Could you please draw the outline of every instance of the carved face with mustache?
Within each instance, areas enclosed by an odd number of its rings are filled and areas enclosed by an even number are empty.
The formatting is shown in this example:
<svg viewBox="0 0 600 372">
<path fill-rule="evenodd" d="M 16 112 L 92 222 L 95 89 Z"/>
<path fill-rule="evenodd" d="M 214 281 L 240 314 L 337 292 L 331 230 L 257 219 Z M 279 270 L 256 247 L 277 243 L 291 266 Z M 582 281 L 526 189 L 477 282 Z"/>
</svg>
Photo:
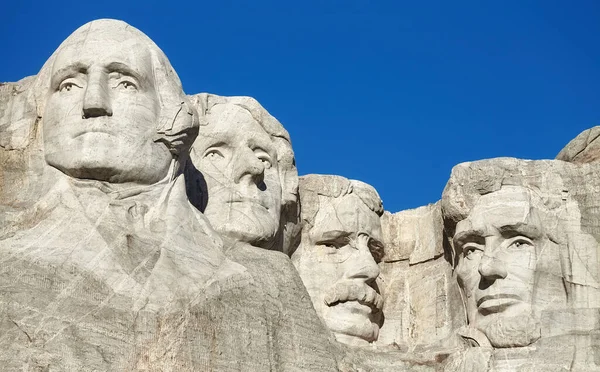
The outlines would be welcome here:
<svg viewBox="0 0 600 372">
<path fill-rule="evenodd" d="M 293 260 L 308 291 L 319 316 L 333 333 L 338 341 L 353 345 L 367 344 L 377 339 L 382 318 L 381 310 L 383 302 L 375 283 L 380 271 L 377 264 L 383 251 L 381 226 L 378 214 L 368 208 L 356 194 L 348 194 L 335 198 L 319 195 L 319 209 L 315 216 L 313 225 L 303 232 L 301 245 L 293 256 Z"/>
</svg>

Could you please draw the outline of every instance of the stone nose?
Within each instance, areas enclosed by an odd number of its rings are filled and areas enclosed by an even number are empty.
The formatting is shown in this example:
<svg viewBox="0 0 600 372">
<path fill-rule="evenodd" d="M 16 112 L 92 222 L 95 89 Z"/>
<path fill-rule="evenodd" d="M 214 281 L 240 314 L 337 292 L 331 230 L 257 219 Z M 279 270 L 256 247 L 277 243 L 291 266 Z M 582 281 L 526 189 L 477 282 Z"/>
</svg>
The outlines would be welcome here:
<svg viewBox="0 0 600 372">
<path fill-rule="evenodd" d="M 345 273 L 346 278 L 363 280 L 365 283 L 369 284 L 373 283 L 380 273 L 380 270 L 371 253 L 367 243 L 367 239 L 358 239 L 355 248 L 358 250 L 347 259 L 343 264 L 346 266 Z"/>
<path fill-rule="evenodd" d="M 506 266 L 504 262 L 495 257 L 484 254 L 481 259 L 478 271 L 482 277 L 486 279 L 491 281 L 506 278 L 507 274 Z"/>
<path fill-rule="evenodd" d="M 264 173 L 265 167 L 261 160 L 257 158 L 257 157 L 252 150 L 248 148 L 244 148 L 237 152 L 237 153 L 233 160 L 233 179 L 235 183 L 240 183 L 243 179 L 247 179 L 257 185 L 261 184 L 264 179 Z"/>
<path fill-rule="evenodd" d="M 111 116 L 113 115 L 111 104 L 107 78 L 104 73 L 96 72 L 89 75 L 88 81 L 83 99 L 83 118 L 88 118 L 104 116 Z"/>
</svg>

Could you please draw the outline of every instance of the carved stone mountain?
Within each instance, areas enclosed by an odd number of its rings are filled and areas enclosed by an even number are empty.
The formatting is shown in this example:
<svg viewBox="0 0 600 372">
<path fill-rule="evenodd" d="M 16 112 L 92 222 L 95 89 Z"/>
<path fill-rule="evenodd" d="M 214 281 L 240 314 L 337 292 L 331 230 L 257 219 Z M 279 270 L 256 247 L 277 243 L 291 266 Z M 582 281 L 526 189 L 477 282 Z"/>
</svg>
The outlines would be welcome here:
<svg viewBox="0 0 600 372">
<path fill-rule="evenodd" d="M 164 53 L 142 32 L 119 20 L 96 20 L 80 27 L 59 46 L 37 75 L 0 85 L 0 349 L 0 371 L 600 371 L 600 192 L 600 126 L 589 129 L 570 142 L 554 160 L 489 159 L 456 165 L 438 203 L 394 213 L 384 211 L 381 197 L 371 185 L 335 175 L 298 176 L 292 142 L 284 126 L 252 97 L 224 97 L 207 93 L 185 95 L 180 80 Z"/>
</svg>

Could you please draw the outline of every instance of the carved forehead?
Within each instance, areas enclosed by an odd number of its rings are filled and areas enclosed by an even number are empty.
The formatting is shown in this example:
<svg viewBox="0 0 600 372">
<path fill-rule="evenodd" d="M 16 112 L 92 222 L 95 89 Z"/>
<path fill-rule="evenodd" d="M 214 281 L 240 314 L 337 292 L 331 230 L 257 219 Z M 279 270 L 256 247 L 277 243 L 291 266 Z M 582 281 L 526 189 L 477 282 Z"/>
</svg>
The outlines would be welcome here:
<svg viewBox="0 0 600 372">
<path fill-rule="evenodd" d="M 207 114 L 207 125 L 205 129 L 206 133 L 215 132 L 226 132 L 234 134 L 245 134 L 246 136 L 257 135 L 270 138 L 269 134 L 265 130 L 261 125 L 251 114 L 247 109 L 237 105 L 228 103 L 214 105 Z"/>
<path fill-rule="evenodd" d="M 150 50 L 159 51 L 158 47 L 146 36 L 138 30 L 120 21 L 106 20 L 101 20 L 88 23 L 81 27 L 68 37 L 59 47 L 55 53 L 55 60 L 53 64 L 53 74 L 63 68 L 72 64 L 81 64 L 85 66 L 94 62 L 105 63 L 115 62 L 124 64 L 136 69 L 138 73 L 150 76 L 152 69 L 152 62 L 150 56 Z"/>
<path fill-rule="evenodd" d="M 349 194 L 338 197 L 330 197 L 319 194 L 318 201 L 319 207 L 316 215 L 314 219 L 314 223 L 310 230 L 310 234 L 315 240 L 325 232 L 332 231 L 341 231 L 349 233 L 366 233 L 377 240 L 381 241 L 381 222 L 378 214 L 370 209 L 356 194 Z"/>
<path fill-rule="evenodd" d="M 299 188 L 301 203 L 301 214 L 303 222 L 310 225 L 314 224 L 320 196 L 336 199 L 346 195 L 353 195 L 370 210 L 378 216 L 383 215 L 383 207 L 381 199 L 375 189 L 371 186 L 363 182 L 355 180 L 350 180 L 344 177 L 333 175 L 310 174 L 300 177 Z"/>
<path fill-rule="evenodd" d="M 141 42 L 148 44 L 151 41 L 144 33 L 122 21 L 109 19 L 101 19 L 87 23 L 77 29 L 64 40 L 59 49 L 72 44 L 81 44 L 86 42 L 109 41 L 115 41 L 131 39 L 137 39 Z"/>
<path fill-rule="evenodd" d="M 472 209 L 467 218 L 461 221 L 457 225 L 455 235 L 455 240 L 460 240 L 463 235 L 470 234 L 485 236 L 504 229 L 509 229 L 528 231 L 534 230 L 540 232 L 543 227 L 540 218 L 539 213 L 542 203 L 535 203 L 535 199 L 527 189 L 517 186 L 506 186 L 498 191 L 481 196 Z"/>
<path fill-rule="evenodd" d="M 194 155 L 198 152 L 203 152 L 206 148 L 221 143 L 225 145 L 244 144 L 252 148 L 257 147 L 262 149 L 277 156 L 277 149 L 271 137 L 251 114 L 247 109 L 231 103 L 225 103 L 213 106 L 207 114 L 206 119 L 207 124 L 203 126 L 201 135 L 199 135 L 194 146 Z"/>
<path fill-rule="evenodd" d="M 42 116 L 45 108 L 45 97 L 50 87 L 53 71 L 56 64 L 56 70 L 65 66 L 65 62 L 79 58 L 80 61 L 85 62 L 83 58 L 89 58 L 89 54 L 96 54 L 100 56 L 106 56 L 107 60 L 113 58 L 117 63 L 119 58 L 126 60 L 134 54 L 140 62 L 140 66 L 145 66 L 150 69 L 147 73 L 149 81 L 156 80 L 159 96 L 163 95 L 162 90 L 167 95 L 183 95 L 181 83 L 169 61 L 160 48 L 142 32 L 122 21 L 107 19 L 103 19 L 90 22 L 82 26 L 72 33 L 57 49 L 44 65 L 38 74 L 34 88 L 36 99 L 38 115 Z M 119 45 L 119 53 L 115 53 L 115 45 Z"/>
<path fill-rule="evenodd" d="M 521 219 L 528 214 L 531 207 L 531 201 L 530 196 L 526 189 L 522 187 L 513 187 L 507 186 L 498 191 L 481 196 L 472 209 L 467 219 L 476 220 L 486 219 L 486 217 L 493 216 L 500 220 L 508 220 Z"/>
</svg>

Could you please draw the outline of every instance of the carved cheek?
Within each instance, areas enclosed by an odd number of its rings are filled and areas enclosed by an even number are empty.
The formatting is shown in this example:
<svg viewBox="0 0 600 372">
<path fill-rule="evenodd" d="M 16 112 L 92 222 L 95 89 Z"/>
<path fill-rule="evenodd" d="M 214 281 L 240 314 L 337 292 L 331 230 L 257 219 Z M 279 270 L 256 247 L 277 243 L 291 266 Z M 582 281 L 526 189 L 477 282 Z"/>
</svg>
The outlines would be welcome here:
<svg viewBox="0 0 600 372">
<path fill-rule="evenodd" d="M 478 264 L 472 260 L 468 260 L 462 257 L 461 257 L 458 264 L 456 268 L 457 277 L 459 284 L 465 291 L 472 292 L 476 285 L 479 279 L 479 275 L 477 270 Z"/>
</svg>

